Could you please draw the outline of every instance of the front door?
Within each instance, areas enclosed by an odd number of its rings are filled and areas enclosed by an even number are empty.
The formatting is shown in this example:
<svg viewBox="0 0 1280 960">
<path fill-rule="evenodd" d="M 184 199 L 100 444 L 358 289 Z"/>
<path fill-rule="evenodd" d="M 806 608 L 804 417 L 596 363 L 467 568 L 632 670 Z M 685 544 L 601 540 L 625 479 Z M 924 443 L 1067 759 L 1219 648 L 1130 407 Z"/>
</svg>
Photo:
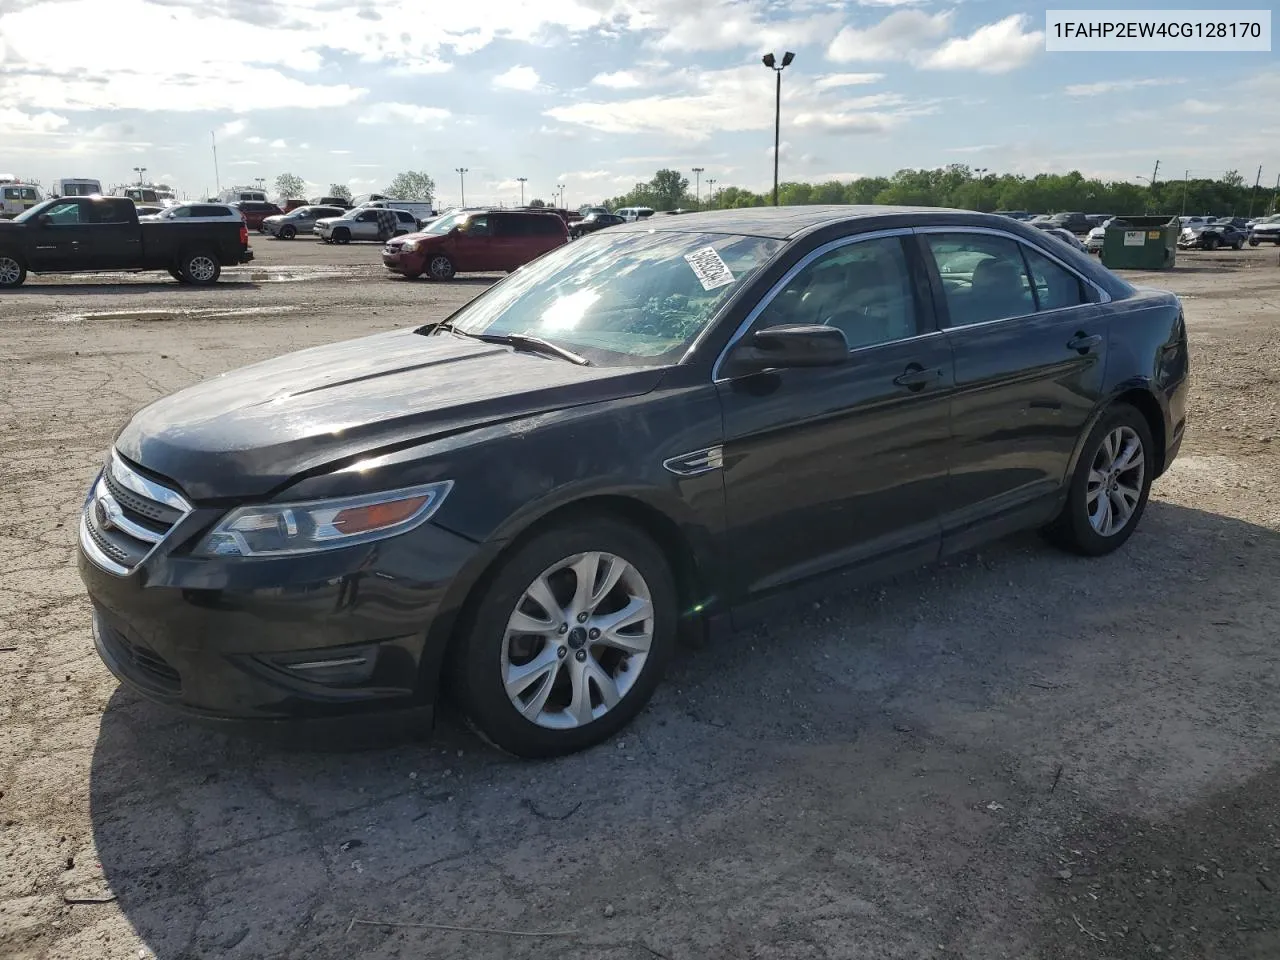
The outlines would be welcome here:
<svg viewBox="0 0 1280 960">
<path fill-rule="evenodd" d="M 450 253 L 456 272 L 477 272 L 501 269 L 495 258 L 492 242 L 493 238 L 493 218 L 486 214 L 470 216 L 451 237 L 453 249 Z"/>
<path fill-rule="evenodd" d="M 928 228 L 919 232 L 945 309 L 941 318 L 955 357 L 956 390 L 952 403 L 951 483 L 942 512 L 947 550 L 962 549 L 990 534 L 977 530 L 1005 517 L 1012 528 L 1046 520 L 1055 506 L 1077 440 L 1098 403 L 1102 391 L 1108 329 L 1106 315 L 1090 285 L 1064 265 L 1030 245 L 1003 235 L 967 232 L 962 229 Z"/>
<path fill-rule="evenodd" d="M 934 332 L 926 282 L 906 230 L 834 242 L 807 256 L 783 279 L 752 322 L 751 330 L 782 324 L 826 324 L 843 330 L 851 348 L 848 362 L 834 367 L 776 370 L 717 382 L 724 419 L 723 472 L 737 603 L 760 600 L 775 590 L 816 576 L 881 561 L 914 565 L 937 557 L 940 545 L 939 503 L 947 482 L 948 404 L 952 375 L 951 349 L 944 335 Z"/>
<path fill-rule="evenodd" d="M 87 252 L 87 216 L 81 217 L 90 201 L 77 199 L 67 199 L 53 205 L 41 214 L 39 224 L 34 224 L 29 266 L 34 272 L 69 270 L 75 269 L 84 259 L 81 254 L 82 242 Z"/>
</svg>

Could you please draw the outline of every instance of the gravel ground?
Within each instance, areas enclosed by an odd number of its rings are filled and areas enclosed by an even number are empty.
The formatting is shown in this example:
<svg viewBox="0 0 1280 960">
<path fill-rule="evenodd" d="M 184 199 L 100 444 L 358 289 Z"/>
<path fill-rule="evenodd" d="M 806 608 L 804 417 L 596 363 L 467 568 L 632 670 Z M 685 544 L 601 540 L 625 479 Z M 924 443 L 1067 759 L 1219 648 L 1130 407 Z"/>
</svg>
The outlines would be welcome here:
<svg viewBox="0 0 1280 960">
<path fill-rule="evenodd" d="M 536 765 L 495 755 L 446 718 L 431 740 L 364 752 L 311 752 L 212 733 L 121 691 L 91 650 L 88 606 L 72 562 L 76 512 L 116 428 L 140 405 L 200 378 L 287 350 L 435 318 L 481 291 L 486 279 L 434 284 L 384 278 L 375 247 L 258 240 L 258 262 L 205 292 L 147 278 L 39 278 L 0 299 L 0 477 L 17 505 L 0 518 L 0 955 L 9 958 L 306 958 L 477 957 L 621 960 L 704 958 L 1275 958 L 1280 951 L 1280 704 L 1277 697 L 1280 537 L 1280 265 L 1273 249 L 1184 256 L 1176 273 L 1135 276 L 1185 295 L 1193 349 L 1193 420 L 1181 457 L 1157 486 L 1142 527 L 1120 554 L 1093 561 L 1066 556 L 1025 535 L 940 567 L 794 609 L 755 632 L 682 655 L 648 710 L 621 739 L 583 755 Z M 519 932 L 526 935 L 429 928 L 424 924 Z"/>
</svg>

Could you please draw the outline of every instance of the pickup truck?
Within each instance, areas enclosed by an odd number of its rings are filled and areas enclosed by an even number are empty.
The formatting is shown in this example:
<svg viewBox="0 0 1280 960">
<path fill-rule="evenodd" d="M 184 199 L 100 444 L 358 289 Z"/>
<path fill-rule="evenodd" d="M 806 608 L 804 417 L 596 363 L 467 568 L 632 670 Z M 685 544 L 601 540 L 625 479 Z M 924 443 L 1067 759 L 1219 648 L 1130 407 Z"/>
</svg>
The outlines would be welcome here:
<svg viewBox="0 0 1280 960">
<path fill-rule="evenodd" d="M 128 198 L 104 197 L 66 197 L 43 202 L 11 220 L 0 222 L 0 289 L 18 287 L 25 281 L 28 271 L 36 273 L 167 270 L 178 282 L 204 286 L 218 281 L 223 266 L 247 263 L 253 259 L 244 223 L 170 220 L 140 223 L 134 202 Z"/>
</svg>

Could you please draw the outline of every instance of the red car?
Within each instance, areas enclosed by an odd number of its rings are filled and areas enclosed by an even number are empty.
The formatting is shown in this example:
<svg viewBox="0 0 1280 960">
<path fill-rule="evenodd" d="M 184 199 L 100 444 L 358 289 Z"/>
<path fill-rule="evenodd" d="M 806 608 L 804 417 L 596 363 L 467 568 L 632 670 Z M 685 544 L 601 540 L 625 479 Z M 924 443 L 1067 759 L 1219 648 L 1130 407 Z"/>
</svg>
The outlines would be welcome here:
<svg viewBox="0 0 1280 960">
<path fill-rule="evenodd" d="M 383 249 L 383 263 L 390 271 L 412 278 L 425 274 L 432 279 L 447 280 L 462 272 L 512 271 L 551 250 L 568 242 L 568 232 L 564 220 L 556 214 L 507 210 L 459 211 L 440 217 L 426 225 L 421 232 L 392 239 Z"/>
<path fill-rule="evenodd" d="M 240 212 L 248 228 L 252 230 L 263 231 L 263 222 L 267 217 L 280 215 L 284 213 L 277 204 L 261 201 L 242 201 L 230 205 Z"/>
</svg>

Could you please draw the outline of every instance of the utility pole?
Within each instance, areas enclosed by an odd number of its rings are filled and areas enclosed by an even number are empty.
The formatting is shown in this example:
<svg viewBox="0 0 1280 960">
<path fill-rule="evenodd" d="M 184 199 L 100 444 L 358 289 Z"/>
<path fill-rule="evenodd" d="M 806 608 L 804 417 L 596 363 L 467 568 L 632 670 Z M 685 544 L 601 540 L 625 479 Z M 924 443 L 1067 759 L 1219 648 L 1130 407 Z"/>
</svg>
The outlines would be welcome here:
<svg viewBox="0 0 1280 960">
<path fill-rule="evenodd" d="M 221 193 L 220 178 L 218 171 L 218 163 L 216 145 L 216 133 L 211 130 L 211 136 L 213 159 L 215 170 L 215 181 L 217 190 L 219 194 Z"/>
<path fill-rule="evenodd" d="M 525 206 L 524 186 L 527 181 L 528 177 L 518 177 L 517 180 L 520 184 L 521 207 Z"/>
<path fill-rule="evenodd" d="M 715 204 L 715 186 L 718 181 L 714 178 L 709 178 L 708 182 L 709 188 L 709 201 Z"/>
<path fill-rule="evenodd" d="M 700 191 L 700 176 L 705 168 L 701 167 L 693 167 L 691 171 L 695 173 L 695 181 L 696 185 L 695 190 L 696 205 L 699 210 L 701 208 Z"/>
<path fill-rule="evenodd" d="M 1160 164 L 1160 160 L 1157 160 L 1153 169 L 1153 173 L 1150 182 L 1150 188 L 1152 200 L 1154 200 L 1154 193 L 1157 182 L 1157 177 Z"/>
<path fill-rule="evenodd" d="M 1278 203 L 1280 203 L 1280 175 L 1278 173 L 1275 191 L 1273 192 L 1272 211 L 1277 213 L 1278 209 Z"/>
<path fill-rule="evenodd" d="M 461 201 L 460 206 L 465 209 L 465 173 L 468 172 L 468 168 L 459 167 L 454 169 L 460 174 L 460 187 Z"/>
<path fill-rule="evenodd" d="M 1189 177 L 1189 169 L 1184 171 L 1184 188 L 1182 202 L 1182 215 L 1186 215 L 1187 194 Z"/>
<path fill-rule="evenodd" d="M 1254 187 L 1251 193 L 1249 208 L 1247 216 L 1252 217 L 1253 208 L 1257 192 L 1260 185 L 1262 167 L 1260 164 L 1257 174 Z"/>
<path fill-rule="evenodd" d="M 762 63 L 768 68 L 775 72 L 776 82 L 775 117 L 774 175 L 773 196 L 773 204 L 776 208 L 779 204 L 778 190 L 779 170 L 781 72 L 794 60 L 795 54 L 789 51 L 784 54 L 781 62 L 777 61 L 773 52 L 762 56 Z"/>
</svg>

